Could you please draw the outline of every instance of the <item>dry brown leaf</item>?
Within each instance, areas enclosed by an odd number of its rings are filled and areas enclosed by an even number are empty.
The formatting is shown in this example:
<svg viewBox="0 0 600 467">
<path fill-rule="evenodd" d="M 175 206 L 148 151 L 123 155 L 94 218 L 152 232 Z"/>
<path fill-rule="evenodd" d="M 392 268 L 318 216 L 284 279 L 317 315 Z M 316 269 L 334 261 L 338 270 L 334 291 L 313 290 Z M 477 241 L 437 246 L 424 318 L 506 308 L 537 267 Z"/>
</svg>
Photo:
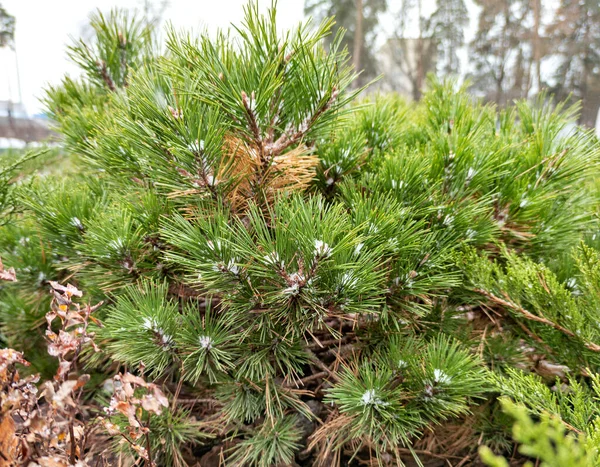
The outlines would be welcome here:
<svg viewBox="0 0 600 467">
<path fill-rule="evenodd" d="M 21 364 L 25 366 L 29 366 L 31 364 L 25 360 L 22 353 L 10 348 L 5 349 L 0 349 L 0 382 L 7 382 L 8 378 L 8 368 L 17 363 Z M 18 379 L 18 373 L 15 377 Z"/>
<path fill-rule="evenodd" d="M 78 348 L 80 344 L 80 340 L 75 336 L 67 332 L 60 330 L 56 339 L 55 334 L 49 335 L 50 339 L 54 341 L 48 344 L 48 353 L 52 356 L 60 356 L 64 357 L 66 355 L 70 352 L 74 351 Z"/>
<path fill-rule="evenodd" d="M 0 450 L 3 454 L 0 458 L 0 467 L 8 467 L 14 465 L 13 462 L 16 461 L 16 449 L 19 443 L 18 439 L 15 435 L 15 424 L 13 418 L 9 415 L 5 415 L 0 423 Z"/>
<path fill-rule="evenodd" d="M 62 458 L 59 456 L 45 456 L 37 459 L 37 461 L 40 467 L 68 467 L 69 465 L 67 460 Z"/>
<path fill-rule="evenodd" d="M 168 407 L 169 403 L 168 399 L 161 390 L 157 386 L 153 384 L 152 387 L 154 397 L 156 398 L 159 403 L 160 404 L 164 407 Z"/>
<path fill-rule="evenodd" d="M 119 401 L 114 405 L 114 409 L 124 415 L 128 418 L 129 423 L 132 427 L 139 428 L 140 426 L 136 416 L 136 407 L 128 401 Z"/>
<path fill-rule="evenodd" d="M 57 376 L 62 379 L 65 379 L 70 371 L 72 364 L 72 362 L 68 361 L 63 361 L 59 363 L 59 367 L 57 371 Z"/>
<path fill-rule="evenodd" d="M 50 284 L 53 290 L 70 298 L 70 297 L 74 296 L 78 297 L 82 297 L 83 292 L 79 290 L 74 286 L 68 283 L 66 287 L 54 281 L 49 281 Z"/>
<path fill-rule="evenodd" d="M 137 452 L 140 457 L 146 460 L 148 460 L 148 456 L 146 448 L 145 448 L 142 446 L 135 444 L 131 445 L 131 447 Z"/>
<path fill-rule="evenodd" d="M 156 397 L 150 394 L 145 394 L 141 400 L 141 404 L 144 410 L 151 412 L 157 415 L 161 415 L 163 406 Z"/>
<path fill-rule="evenodd" d="M 63 408 L 66 402 L 68 402 L 72 395 L 74 390 L 78 384 L 78 380 L 69 380 L 62 383 L 58 390 L 53 396 L 51 401 L 54 406 L 58 407 Z"/>
<path fill-rule="evenodd" d="M 121 381 L 124 383 L 134 384 L 139 386 L 142 387 L 147 387 L 148 383 L 142 378 L 138 376 L 136 376 L 130 373 L 126 373 L 120 377 Z"/>
<path fill-rule="evenodd" d="M 15 269 L 11 267 L 7 270 L 5 270 L 2 262 L 0 258 L 0 280 L 15 282 L 17 281 Z"/>
<path fill-rule="evenodd" d="M 119 426 L 109 420 L 104 419 L 103 418 L 102 423 L 104 427 L 110 435 L 114 436 L 116 435 L 120 435 L 121 432 Z"/>
</svg>

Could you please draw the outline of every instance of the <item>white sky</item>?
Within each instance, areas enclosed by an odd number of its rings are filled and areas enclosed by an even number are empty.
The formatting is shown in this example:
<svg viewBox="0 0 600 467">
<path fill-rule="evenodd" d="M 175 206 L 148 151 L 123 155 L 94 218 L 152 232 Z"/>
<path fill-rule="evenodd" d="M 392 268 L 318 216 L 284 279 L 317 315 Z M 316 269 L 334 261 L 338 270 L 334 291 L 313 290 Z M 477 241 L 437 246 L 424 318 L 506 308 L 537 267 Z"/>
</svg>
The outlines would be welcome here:
<svg viewBox="0 0 600 467">
<path fill-rule="evenodd" d="M 0 4 L 12 15 L 16 17 L 16 44 L 18 56 L 22 97 L 28 113 L 33 114 L 42 111 L 43 106 L 38 99 L 43 96 L 43 88 L 49 83 L 58 83 L 65 73 L 78 74 L 77 68 L 70 64 L 66 56 L 66 45 L 70 43 L 70 37 L 79 37 L 90 13 L 98 8 L 105 12 L 116 6 L 124 8 L 136 8 L 142 5 L 141 0 L 0 0 Z M 207 28 L 211 31 L 239 22 L 243 15 L 242 7 L 246 4 L 247 0 L 171 0 L 163 18 L 173 23 L 176 28 L 199 29 Z M 15 54 L 7 49 L 0 49 L 0 101 L 11 97 L 14 102 L 18 100 Z M 279 0 L 277 9 L 279 27 L 287 29 L 295 25 L 303 19 L 304 0 Z M 260 0 L 261 8 L 269 7 L 271 0 Z"/>
</svg>

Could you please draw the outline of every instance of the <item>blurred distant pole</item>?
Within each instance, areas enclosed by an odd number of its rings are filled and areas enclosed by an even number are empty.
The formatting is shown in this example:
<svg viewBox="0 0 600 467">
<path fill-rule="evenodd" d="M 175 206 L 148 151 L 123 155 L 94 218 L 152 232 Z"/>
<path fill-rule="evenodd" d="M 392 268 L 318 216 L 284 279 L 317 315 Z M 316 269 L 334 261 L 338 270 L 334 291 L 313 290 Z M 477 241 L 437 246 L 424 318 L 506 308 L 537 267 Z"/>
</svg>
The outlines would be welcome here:
<svg viewBox="0 0 600 467">
<path fill-rule="evenodd" d="M 535 83 L 534 90 L 538 93 L 542 90 L 541 69 L 541 44 L 540 37 L 541 15 L 541 0 L 532 0 L 533 14 L 534 18 L 533 35 L 533 55 L 535 70 Z"/>
<path fill-rule="evenodd" d="M 361 56 L 362 46 L 364 41 L 363 34 L 363 0 L 355 0 L 356 10 L 356 22 L 354 38 L 353 55 L 353 62 L 355 70 L 358 72 L 361 70 Z"/>
<path fill-rule="evenodd" d="M 414 100 L 420 100 L 422 93 L 425 76 L 423 63 L 424 59 L 424 35 L 423 33 L 425 20 L 423 16 L 422 7 L 422 0 L 417 0 L 418 14 L 418 25 L 417 56 L 417 84 L 414 95 Z"/>
<path fill-rule="evenodd" d="M 497 103 L 501 105 L 503 104 L 504 90 L 503 88 L 504 82 L 507 76 L 507 58 L 510 53 L 511 45 L 509 44 L 510 36 L 509 30 L 510 20 L 510 2 L 504 1 L 502 5 L 502 14 L 504 21 L 501 36 L 499 50 L 502 58 L 501 65 L 498 67 L 496 77 L 496 94 L 495 99 Z"/>
<path fill-rule="evenodd" d="M 17 89 L 19 101 L 17 102 L 22 103 L 22 96 L 21 83 L 19 65 L 18 56 L 16 46 L 16 41 L 13 41 L 13 44 L 12 49 L 14 53 L 15 59 L 16 76 L 17 80 Z"/>
</svg>

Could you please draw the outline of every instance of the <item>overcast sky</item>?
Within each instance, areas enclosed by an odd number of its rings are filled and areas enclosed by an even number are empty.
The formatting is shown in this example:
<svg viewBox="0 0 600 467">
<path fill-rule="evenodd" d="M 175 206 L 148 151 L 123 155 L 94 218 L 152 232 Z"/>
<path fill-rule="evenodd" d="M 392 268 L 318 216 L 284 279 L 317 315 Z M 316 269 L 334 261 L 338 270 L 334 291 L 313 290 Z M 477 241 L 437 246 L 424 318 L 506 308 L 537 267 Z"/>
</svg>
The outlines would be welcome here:
<svg viewBox="0 0 600 467">
<path fill-rule="evenodd" d="M 0 4 L 12 15 L 16 17 L 16 44 L 22 94 L 23 101 L 29 114 L 39 113 L 44 108 L 38 99 L 43 96 L 43 88 L 49 83 L 58 83 L 65 73 L 77 75 L 77 69 L 69 63 L 66 57 L 66 45 L 70 43 L 70 37 L 79 37 L 91 12 L 98 8 L 105 12 L 117 5 L 124 8 L 136 8 L 142 5 L 142 0 L 0 0 Z M 164 15 L 165 21 L 170 21 L 178 28 L 193 28 L 197 30 L 206 27 L 211 31 L 239 22 L 243 14 L 242 8 L 248 0 L 170 0 L 169 6 Z M 18 100 L 15 54 L 6 49 L 0 49 L 0 101 L 12 97 L 13 102 Z M 292 27 L 302 20 L 304 0 L 278 0 L 278 23 L 281 28 Z M 260 0 L 261 7 L 270 6 L 270 0 Z"/>
</svg>

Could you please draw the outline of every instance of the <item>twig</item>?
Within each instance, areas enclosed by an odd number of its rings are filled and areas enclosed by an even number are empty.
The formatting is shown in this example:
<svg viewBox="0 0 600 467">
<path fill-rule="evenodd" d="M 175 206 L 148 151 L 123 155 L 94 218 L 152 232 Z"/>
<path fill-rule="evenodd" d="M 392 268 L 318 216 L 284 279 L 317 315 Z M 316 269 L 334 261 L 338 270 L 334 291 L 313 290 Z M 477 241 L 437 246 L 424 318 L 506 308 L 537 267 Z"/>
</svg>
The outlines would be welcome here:
<svg viewBox="0 0 600 467">
<path fill-rule="evenodd" d="M 72 420 L 69 423 L 69 433 L 71 442 L 70 451 L 70 462 L 73 466 L 76 462 L 76 450 L 75 439 Z"/>
<path fill-rule="evenodd" d="M 173 398 L 171 410 L 175 411 L 177 403 L 182 386 L 183 382 L 183 378 L 180 378 L 177 385 L 175 393 Z M 183 363 L 181 363 L 181 365 L 180 369 L 181 373 L 179 374 L 183 374 Z"/>
<path fill-rule="evenodd" d="M 322 378 L 331 374 L 331 372 L 325 371 L 320 371 L 322 372 L 315 373 L 302 379 L 285 384 L 286 386 L 290 387 L 294 385 L 298 386 L 298 383 L 304 386 L 309 382 Z"/>
<path fill-rule="evenodd" d="M 216 399 L 205 398 L 191 399 L 185 399 L 180 398 L 176 399 L 178 403 L 189 404 L 202 403 L 206 403 L 216 405 L 223 405 L 223 403 Z"/>
<path fill-rule="evenodd" d="M 313 344 L 308 345 L 308 348 L 317 352 L 323 352 L 331 350 L 327 346 L 334 344 L 340 344 L 341 342 L 345 342 L 354 338 L 355 337 L 354 333 L 344 335 L 344 336 L 340 338 L 320 341 Z"/>
<path fill-rule="evenodd" d="M 483 289 L 475 289 L 476 292 L 484 296 L 493 302 L 506 308 L 508 308 L 520 314 L 527 319 L 545 324 L 559 331 L 572 338 L 579 339 L 579 337 L 572 331 L 546 318 L 535 315 L 522 307 L 510 301 L 501 298 Z M 590 350 L 596 352 L 600 352 L 600 345 L 589 342 L 583 342 L 583 345 Z"/>
<path fill-rule="evenodd" d="M 464 457 L 464 459 L 459 462 L 456 466 L 457 467 L 461 467 L 467 463 L 469 461 L 470 461 L 472 456 L 470 455 L 468 455 Z"/>
<path fill-rule="evenodd" d="M 547 352 L 551 355 L 553 354 L 552 349 L 536 334 L 532 331 L 527 328 L 523 323 L 517 320 L 514 320 L 529 337 L 543 346 L 546 351 Z"/>
<path fill-rule="evenodd" d="M 146 442 L 147 446 L 147 451 L 148 461 L 149 467 L 154 467 L 154 464 L 152 460 L 151 446 L 149 434 L 150 420 L 150 413 L 147 413 L 147 429 L 145 433 Z"/>
<path fill-rule="evenodd" d="M 330 377 L 336 381 L 339 381 L 339 377 L 331 370 L 321 361 L 318 358 L 313 352 L 308 349 L 306 349 L 308 354 L 311 358 L 312 363 L 324 372 Z"/>
<path fill-rule="evenodd" d="M 414 454 L 412 453 L 420 454 L 443 460 L 452 459 L 463 459 L 463 457 L 457 456 L 447 455 L 441 454 L 437 454 L 427 450 L 422 450 L 402 448 L 398 448 L 399 452 L 407 454 Z"/>
</svg>

